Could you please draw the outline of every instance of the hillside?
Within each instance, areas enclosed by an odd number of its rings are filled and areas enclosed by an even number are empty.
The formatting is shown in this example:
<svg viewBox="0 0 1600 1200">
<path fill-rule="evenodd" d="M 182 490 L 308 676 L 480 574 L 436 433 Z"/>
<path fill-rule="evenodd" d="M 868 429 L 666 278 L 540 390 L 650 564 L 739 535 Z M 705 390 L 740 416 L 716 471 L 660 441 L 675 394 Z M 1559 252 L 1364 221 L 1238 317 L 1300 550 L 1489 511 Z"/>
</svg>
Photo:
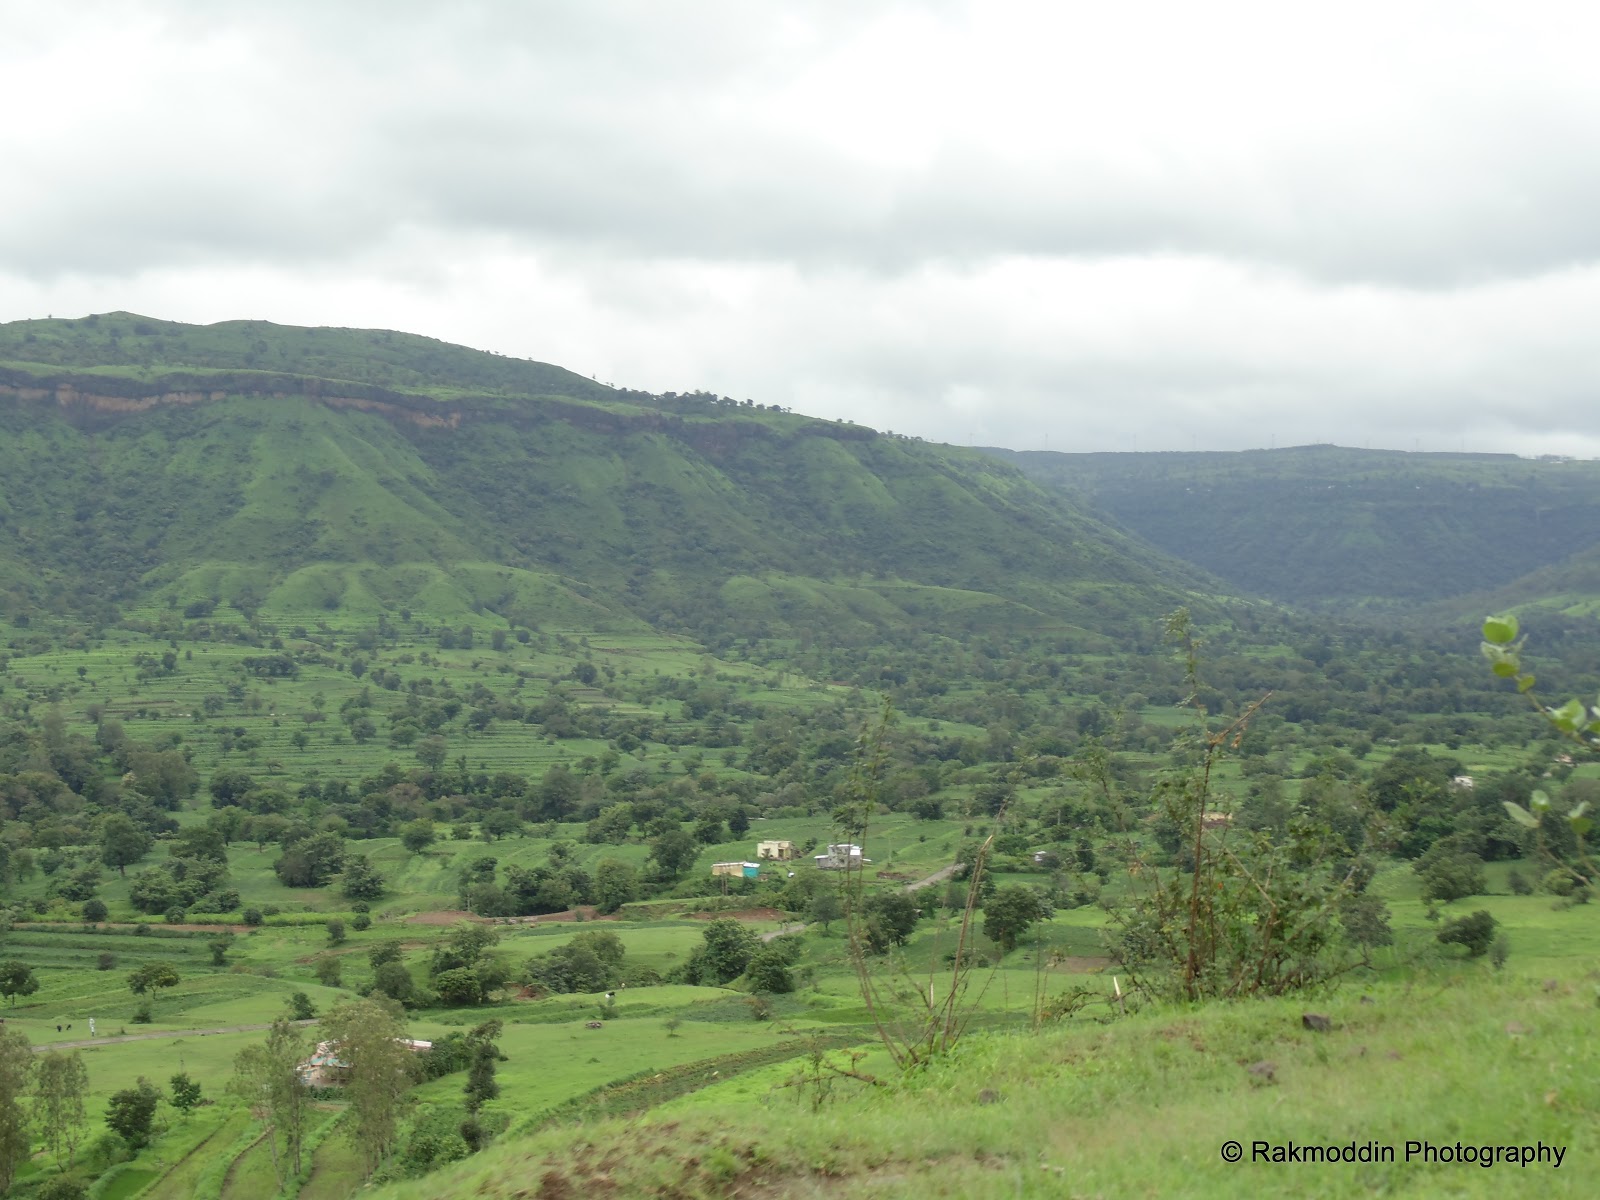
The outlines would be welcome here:
<svg viewBox="0 0 1600 1200">
<path fill-rule="evenodd" d="M 820 627 L 845 640 L 892 628 L 1037 629 L 1078 636 L 1126 633 L 1129 618 L 1150 617 L 1211 582 L 984 455 L 700 395 L 659 397 L 607 388 L 562 370 L 386 332 L 294 329 L 244 321 L 198 328 L 118 314 L 75 321 L 29 321 L 0 326 L 0 468 L 12 485 L 0 499 L 0 604 L 12 618 L 73 611 L 106 623 L 133 614 L 220 604 L 263 619 L 362 618 L 414 608 L 443 618 L 487 612 L 510 624 L 571 628 L 652 626 L 709 640 L 787 635 Z"/>
<path fill-rule="evenodd" d="M 1407 453 L 1310 446 L 1268 451 L 1118 454 L 990 451 L 1036 481 L 1092 504 L 1155 545 L 1225 579 L 1232 589 L 1300 605 L 1345 606 L 1371 601 L 1392 605 L 1426 604 L 1502 586 L 1600 542 L 1600 463 L 1523 460 L 1511 455 Z"/>
</svg>

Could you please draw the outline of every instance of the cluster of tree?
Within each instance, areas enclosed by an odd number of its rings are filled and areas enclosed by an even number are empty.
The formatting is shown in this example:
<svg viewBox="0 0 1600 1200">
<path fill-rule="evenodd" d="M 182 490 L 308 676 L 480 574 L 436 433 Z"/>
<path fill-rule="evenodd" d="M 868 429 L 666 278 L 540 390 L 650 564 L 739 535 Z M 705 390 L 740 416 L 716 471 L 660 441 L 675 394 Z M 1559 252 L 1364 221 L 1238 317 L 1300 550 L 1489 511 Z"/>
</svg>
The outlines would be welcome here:
<svg viewBox="0 0 1600 1200">
<path fill-rule="evenodd" d="M 554 993 L 596 993 L 608 991 L 631 982 L 638 985 L 650 982 L 648 974 L 628 972 L 625 965 L 625 948 L 621 939 L 613 932 L 588 930 L 576 934 L 569 942 L 546 953 L 534 956 L 524 964 L 521 979 L 530 987 Z"/>
<path fill-rule="evenodd" d="M 0 1193 L 9 1194 L 19 1168 L 27 1161 L 36 1135 L 64 1169 L 72 1167 L 86 1130 L 85 1102 L 88 1090 L 88 1072 L 79 1052 L 52 1051 L 36 1055 L 27 1037 L 17 1030 L 0 1030 Z M 107 1122 L 117 1109 L 114 1095 Z"/>
</svg>

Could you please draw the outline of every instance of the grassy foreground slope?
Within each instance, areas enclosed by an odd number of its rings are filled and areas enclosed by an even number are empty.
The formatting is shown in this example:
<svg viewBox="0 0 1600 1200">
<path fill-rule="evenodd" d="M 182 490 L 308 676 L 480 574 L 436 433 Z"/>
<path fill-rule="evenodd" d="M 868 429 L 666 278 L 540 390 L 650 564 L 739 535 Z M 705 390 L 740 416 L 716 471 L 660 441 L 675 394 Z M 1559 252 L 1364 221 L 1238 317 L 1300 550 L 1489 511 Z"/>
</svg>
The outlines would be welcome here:
<svg viewBox="0 0 1600 1200">
<path fill-rule="evenodd" d="M 1059 1196 L 1418 1196 L 1591 1195 L 1600 1142 L 1600 1051 L 1593 1037 L 1594 987 L 1476 974 L 1472 977 L 1346 992 L 1322 1003 L 1299 1000 L 1146 1012 L 1107 1027 L 1090 1023 L 1028 1035 L 970 1036 L 951 1058 L 904 1082 L 825 1100 L 814 1112 L 806 1089 L 777 1087 L 752 1097 L 750 1079 L 708 1090 L 639 1122 L 609 1121 L 557 1129 L 498 1147 L 433 1177 L 378 1193 L 393 1200 L 456 1195 L 495 1197 L 596 1195 L 966 1197 Z M 1563 1164 L 1483 1167 L 1405 1157 L 1408 1140 L 1448 1147 L 1544 1143 L 1564 1150 Z M 1251 1161 L 1255 1143 L 1394 1148 L 1394 1162 L 1310 1164 Z M 1309 1008 L 1333 1019 L 1331 1033 L 1308 1033 L 1299 1018 Z M 1231 1139 L 1243 1143 L 1244 1162 L 1224 1163 L 1220 1148 Z M 764 1078 L 779 1085 L 795 1071 L 775 1068 Z"/>
</svg>

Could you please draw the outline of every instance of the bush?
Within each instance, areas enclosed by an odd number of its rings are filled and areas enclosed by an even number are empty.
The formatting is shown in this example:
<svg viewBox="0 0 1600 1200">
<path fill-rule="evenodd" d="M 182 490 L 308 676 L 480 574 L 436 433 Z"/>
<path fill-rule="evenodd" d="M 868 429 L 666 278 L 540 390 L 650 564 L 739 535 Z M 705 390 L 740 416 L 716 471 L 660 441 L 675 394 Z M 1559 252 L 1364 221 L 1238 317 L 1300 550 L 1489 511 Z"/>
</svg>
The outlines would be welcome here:
<svg viewBox="0 0 1600 1200">
<path fill-rule="evenodd" d="M 305 992 L 296 991 L 289 997 L 288 1006 L 292 1020 L 310 1020 L 315 1018 L 316 1014 L 315 1008 Z"/>
<path fill-rule="evenodd" d="M 136 1024 L 147 1024 L 153 1022 L 153 1013 L 151 1000 L 147 997 L 140 1000 L 130 1020 Z"/>
<path fill-rule="evenodd" d="M 1507 881 L 1510 891 L 1515 895 L 1528 895 L 1533 893 L 1533 886 L 1527 878 L 1517 869 L 1513 868 L 1508 874 Z"/>
<path fill-rule="evenodd" d="M 372 921 L 370 916 L 365 912 L 358 912 L 353 918 L 351 922 L 352 928 L 358 932 L 367 930 L 371 927 Z"/>
<path fill-rule="evenodd" d="M 181 924 L 186 920 L 187 914 L 186 910 L 180 906 L 172 906 L 166 910 L 164 918 L 167 924 Z"/>
<path fill-rule="evenodd" d="M 1490 950 L 1491 961 L 1496 970 L 1502 969 L 1509 957 L 1511 948 L 1508 937 L 1503 933 L 1496 937 Z"/>
<path fill-rule="evenodd" d="M 346 928 L 343 919 L 333 918 L 326 921 L 326 931 L 330 943 L 337 944 L 343 942 L 346 937 Z"/>
<path fill-rule="evenodd" d="M 80 1180 L 66 1176 L 58 1176 L 41 1185 L 33 1194 L 36 1200 L 84 1200 L 87 1195 L 87 1186 Z"/>
<path fill-rule="evenodd" d="M 1414 869 L 1422 878 L 1424 898 L 1448 903 L 1454 900 L 1485 893 L 1487 889 L 1483 860 L 1477 855 L 1465 852 L 1451 853 L 1437 845 L 1414 864 Z"/>
<path fill-rule="evenodd" d="M 82 910 L 83 920 L 87 922 L 100 922 L 106 920 L 108 913 L 107 905 L 99 899 L 92 899 L 85 902 Z"/>
<path fill-rule="evenodd" d="M 115 968 L 117 964 L 117 958 L 113 953 L 107 952 L 101 952 L 97 958 L 97 969 L 102 971 L 111 970 Z"/>
<path fill-rule="evenodd" d="M 1466 947 L 1469 957 L 1479 957 L 1487 953 L 1494 941 L 1498 924 L 1494 917 L 1486 910 L 1478 910 L 1469 915 L 1448 921 L 1436 934 L 1438 941 L 1445 944 L 1459 944 Z"/>
<path fill-rule="evenodd" d="M 1542 878 L 1541 885 L 1543 890 L 1550 894 L 1563 897 L 1571 894 L 1576 884 L 1570 872 L 1558 868 L 1550 871 Z"/>
<path fill-rule="evenodd" d="M 262 910 L 254 908 L 248 908 L 242 914 L 242 920 L 245 925 L 250 926 L 261 926 L 265 919 Z"/>
</svg>

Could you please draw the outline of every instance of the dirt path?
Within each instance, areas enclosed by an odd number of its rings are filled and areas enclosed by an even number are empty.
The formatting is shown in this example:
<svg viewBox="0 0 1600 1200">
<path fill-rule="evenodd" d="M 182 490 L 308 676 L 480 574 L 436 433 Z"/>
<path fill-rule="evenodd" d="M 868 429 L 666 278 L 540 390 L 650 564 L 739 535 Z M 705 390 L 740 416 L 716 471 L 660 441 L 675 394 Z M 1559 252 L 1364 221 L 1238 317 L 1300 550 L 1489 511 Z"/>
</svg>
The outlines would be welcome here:
<svg viewBox="0 0 1600 1200">
<path fill-rule="evenodd" d="M 953 864 L 941 869 L 920 880 L 906 884 L 904 890 L 909 892 L 919 890 L 950 878 L 958 869 L 961 864 Z"/>
<path fill-rule="evenodd" d="M 776 930 L 766 932 L 758 935 L 761 942 L 767 943 L 787 934 L 801 934 L 810 926 L 797 922 L 792 924 L 784 923 Z"/>
<path fill-rule="evenodd" d="M 248 1024 L 200 1030 L 185 1030 L 154 1032 L 39 1044 L 32 1047 L 35 1053 L 57 1050 L 86 1048 L 113 1044 L 152 1040 L 262 1031 L 271 1028 L 271 1023 L 261 1024 Z M 301 1026 L 308 1026 L 316 1023 L 312 1020 L 303 1020 L 292 1023 Z"/>
</svg>

